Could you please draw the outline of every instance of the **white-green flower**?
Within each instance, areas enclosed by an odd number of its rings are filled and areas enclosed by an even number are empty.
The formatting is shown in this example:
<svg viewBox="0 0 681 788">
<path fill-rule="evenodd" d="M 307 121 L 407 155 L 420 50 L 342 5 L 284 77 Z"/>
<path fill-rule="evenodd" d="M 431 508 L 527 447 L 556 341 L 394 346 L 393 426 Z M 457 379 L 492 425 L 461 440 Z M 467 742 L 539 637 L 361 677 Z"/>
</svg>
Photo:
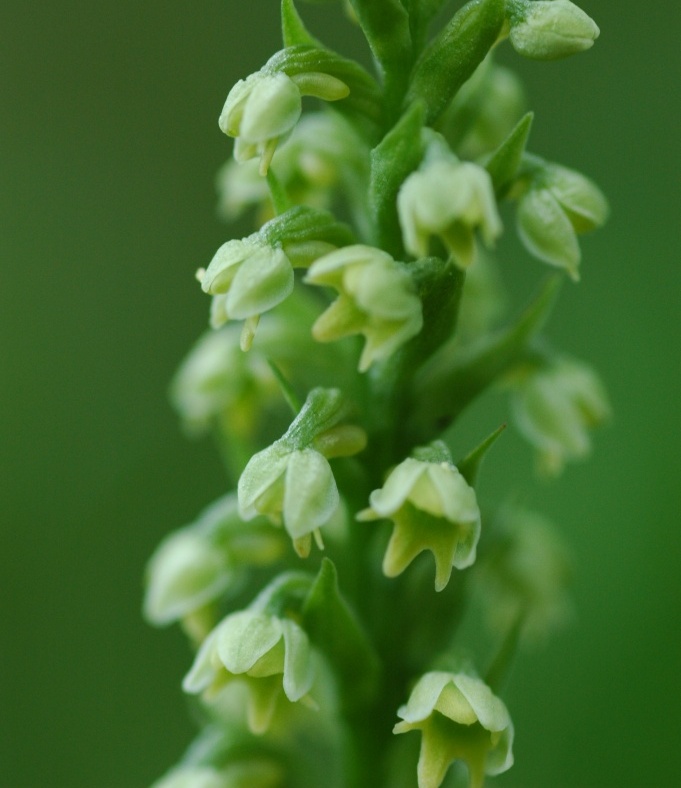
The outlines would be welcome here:
<svg viewBox="0 0 681 788">
<path fill-rule="evenodd" d="M 211 317 L 211 323 L 215 329 L 229 320 L 243 320 L 256 317 L 282 302 L 293 291 L 294 277 L 291 262 L 282 249 L 264 242 L 257 233 L 242 240 L 234 239 L 222 245 L 217 251 L 207 269 L 199 272 L 202 289 L 215 297 Z"/>
<path fill-rule="evenodd" d="M 302 110 L 302 95 L 311 95 L 331 102 L 344 98 L 350 93 L 346 84 L 327 74 L 303 73 L 290 77 L 283 72 L 271 71 L 259 71 L 236 83 L 229 94 L 219 119 L 220 129 L 229 136 L 236 138 L 234 156 L 237 161 L 243 161 L 260 156 L 260 174 L 265 175 L 278 144 L 290 134 L 299 120 Z"/>
<path fill-rule="evenodd" d="M 248 520 L 258 514 L 268 516 L 271 521 L 278 524 L 282 523 L 293 540 L 296 550 L 303 556 L 308 555 L 311 547 L 311 536 L 330 520 L 339 505 L 339 494 L 329 462 L 320 452 L 310 448 L 297 449 L 278 442 L 253 456 L 242 473 L 238 485 L 239 506 L 243 517 Z"/>
<path fill-rule="evenodd" d="M 318 341 L 326 342 L 361 333 L 367 339 L 359 362 L 359 371 L 366 371 L 372 363 L 388 358 L 402 345 L 420 331 L 423 323 L 421 303 L 409 274 L 385 252 L 366 245 L 354 245 L 337 250 L 320 258 L 309 268 L 305 281 L 312 284 L 333 287 L 340 296 L 318 319 L 313 327 L 313 335 Z"/>
<path fill-rule="evenodd" d="M 445 462 L 426 462 L 409 457 L 391 472 L 382 488 L 371 492 L 369 508 L 359 513 L 358 520 L 390 519 L 393 523 L 393 530 L 383 562 L 383 571 L 389 577 L 398 576 L 424 549 L 433 552 L 436 567 L 435 588 L 439 592 L 447 585 L 453 567 L 464 569 L 475 561 L 477 544 L 481 529 L 480 513 L 475 493 L 453 464 Z"/>
<path fill-rule="evenodd" d="M 598 26 L 584 11 L 569 0 L 512 0 L 509 4 L 510 30 L 510 41 L 515 50 L 520 54 L 533 59 L 550 60 L 561 58 L 590 49 L 600 33 Z"/>
<path fill-rule="evenodd" d="M 239 341 L 240 331 L 235 325 L 227 325 L 216 331 L 209 331 L 200 338 L 179 367 L 173 379 L 170 390 L 171 401 L 190 432 L 200 434 L 206 432 L 209 428 L 227 419 L 234 432 L 245 437 L 250 436 L 262 412 L 281 396 L 274 375 L 262 356 L 252 353 L 246 354 L 242 352 Z"/>
<path fill-rule="evenodd" d="M 269 727 L 278 702 L 285 696 L 291 703 L 306 698 L 312 686 L 315 675 L 314 657 L 307 635 L 301 627 L 292 620 L 250 610 L 246 610 L 228 616 L 211 632 L 202 645 L 189 672 L 183 682 L 184 691 L 194 694 L 204 693 L 207 699 L 214 697 L 225 684 L 236 679 L 245 681 L 249 692 L 247 714 L 249 726 L 254 733 L 264 733 Z"/>
<path fill-rule="evenodd" d="M 146 574 L 147 586 L 143 610 L 148 621 L 160 627 L 181 619 L 198 635 L 192 625 L 192 618 L 229 591 L 239 587 L 249 566 L 266 566 L 277 560 L 283 553 L 283 542 L 264 520 L 246 524 L 239 516 L 236 495 L 231 492 L 204 510 L 193 524 L 169 534 L 160 544 L 148 563 Z"/>
<path fill-rule="evenodd" d="M 457 760 L 464 760 L 469 770 L 469 788 L 482 788 L 486 774 L 495 775 L 508 770 L 512 765 L 513 726 L 505 704 L 479 679 L 463 673 L 429 672 L 422 676 L 414 687 L 407 703 L 397 711 L 402 720 L 394 728 L 394 733 L 403 733 L 418 729 L 422 735 L 420 755 L 417 770 L 418 788 L 438 788 L 444 780 L 450 764 Z"/>
<path fill-rule="evenodd" d="M 498 213 L 491 178 L 485 169 L 470 162 L 461 162 L 451 154 L 427 158 L 425 164 L 405 180 L 398 194 L 397 207 L 405 248 L 416 257 L 425 257 L 428 253 L 430 236 L 439 236 L 460 268 L 466 268 L 474 261 L 476 256 L 475 231 L 479 229 L 486 247 L 492 246 L 503 228 Z"/>
<path fill-rule="evenodd" d="M 542 168 L 530 187 L 520 198 L 517 211 L 517 228 L 521 240 L 530 253 L 544 262 L 566 270 L 575 281 L 579 279 L 578 268 L 581 256 L 577 235 L 596 229 L 607 220 L 609 209 L 606 199 L 594 182 L 576 171 L 550 163 Z"/>
<path fill-rule="evenodd" d="M 587 364 L 564 358 L 549 363 L 546 367 L 526 374 L 515 384 L 511 402 L 515 422 L 522 435 L 537 449 L 540 471 L 554 475 L 561 471 L 566 461 L 581 459 L 590 453 L 591 446 L 590 430 L 608 420 L 611 411 L 606 392 L 598 376 Z"/>
</svg>

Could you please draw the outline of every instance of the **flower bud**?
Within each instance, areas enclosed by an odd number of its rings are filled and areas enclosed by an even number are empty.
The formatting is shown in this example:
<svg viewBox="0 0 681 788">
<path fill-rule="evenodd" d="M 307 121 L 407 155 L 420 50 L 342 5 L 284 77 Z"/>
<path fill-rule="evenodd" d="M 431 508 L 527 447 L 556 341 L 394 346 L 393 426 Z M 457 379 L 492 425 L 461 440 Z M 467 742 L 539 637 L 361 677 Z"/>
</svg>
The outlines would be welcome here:
<svg viewBox="0 0 681 788">
<path fill-rule="evenodd" d="M 236 83 L 229 94 L 219 119 L 220 129 L 226 134 L 237 139 L 235 154 L 236 161 L 243 161 L 261 155 L 261 175 L 266 173 L 278 142 L 293 130 L 302 112 L 301 92 L 295 83 L 284 73 L 269 73 L 258 72 Z"/>
<path fill-rule="evenodd" d="M 540 369 L 524 376 L 515 385 L 511 404 L 516 425 L 522 434 L 537 449 L 539 470 L 552 476 L 560 473 L 566 461 L 583 458 L 590 452 L 591 442 L 589 430 L 606 422 L 610 414 L 610 407 L 606 393 L 599 378 L 589 366 L 580 362 L 566 359 L 559 359 Z"/>
<path fill-rule="evenodd" d="M 592 47 L 600 32 L 595 22 L 583 11 L 569 0 L 513 0 L 510 4 L 510 41 L 515 50 L 525 57 L 542 60 L 554 60 L 584 51 Z"/>
<path fill-rule="evenodd" d="M 366 341 L 359 363 L 360 372 L 366 371 L 372 363 L 389 357 L 404 343 L 419 332 L 422 326 L 422 313 L 421 304 L 409 274 L 385 252 L 368 246 L 354 245 L 337 250 L 319 259 L 310 267 L 305 281 L 312 284 L 333 287 L 340 296 L 318 319 L 313 327 L 313 335 L 318 341 L 327 342 L 356 334 L 363 334 Z"/>
<path fill-rule="evenodd" d="M 435 588 L 440 592 L 447 585 L 453 567 L 464 569 L 475 561 L 477 544 L 480 533 L 480 514 L 475 493 L 453 464 L 446 462 L 429 462 L 408 458 L 392 471 L 381 489 L 373 491 L 370 497 L 371 507 L 357 514 L 360 520 L 390 519 L 393 523 L 393 532 L 383 561 L 383 571 L 389 577 L 398 576 L 424 549 L 433 552 L 436 567 Z"/>
<path fill-rule="evenodd" d="M 425 257 L 428 253 L 429 238 L 433 234 L 439 236 L 452 255 L 459 268 L 466 268 L 473 262 L 476 256 L 474 231 L 479 228 L 486 246 L 492 246 L 502 229 L 501 222 L 497 210 L 491 178 L 484 168 L 470 162 L 462 163 L 450 155 L 427 159 L 425 164 L 405 180 L 398 195 L 397 207 L 405 248 L 416 257 Z"/>
<path fill-rule="evenodd" d="M 314 661 L 308 637 L 298 624 L 291 620 L 252 610 L 246 610 L 228 616 L 210 633 L 199 650 L 193 665 L 183 682 L 183 689 L 189 693 L 203 693 L 208 700 L 215 696 L 224 685 L 238 678 L 246 682 L 249 692 L 247 714 L 249 726 L 253 733 L 263 734 L 269 727 L 282 694 L 291 702 L 301 701 L 311 689 L 315 673 Z"/>
<path fill-rule="evenodd" d="M 457 760 L 463 760 L 468 767 L 470 788 L 482 788 L 485 774 L 494 775 L 508 770 L 513 764 L 512 746 L 514 730 L 506 706 L 482 680 L 463 673 L 429 672 L 421 677 L 412 691 L 407 704 L 398 709 L 398 715 L 403 720 L 395 725 L 393 732 L 398 734 L 420 729 L 422 735 L 420 754 L 417 770 L 418 788 L 438 788 L 443 782 L 450 764 Z"/>
</svg>

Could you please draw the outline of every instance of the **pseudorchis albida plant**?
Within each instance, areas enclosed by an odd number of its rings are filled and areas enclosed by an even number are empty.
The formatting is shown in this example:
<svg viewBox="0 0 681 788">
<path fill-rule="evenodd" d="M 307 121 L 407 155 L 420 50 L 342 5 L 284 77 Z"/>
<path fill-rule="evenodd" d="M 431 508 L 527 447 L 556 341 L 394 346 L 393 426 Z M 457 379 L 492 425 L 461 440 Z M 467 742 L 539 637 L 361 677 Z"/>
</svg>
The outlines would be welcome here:
<svg viewBox="0 0 681 788">
<path fill-rule="evenodd" d="M 181 624 L 196 654 L 183 683 L 202 726 L 197 741 L 153 788 L 401 788 L 476 787 L 512 766 L 514 727 L 501 693 L 516 645 L 543 639 L 568 616 L 569 561 L 557 530 L 538 514 L 505 503 L 499 510 L 477 490 L 481 462 L 503 431 L 503 424 L 481 424 L 478 445 L 461 446 L 456 421 L 467 406 L 490 387 L 509 394 L 511 420 L 536 452 L 538 472 L 553 475 L 591 450 L 590 431 L 609 417 L 603 385 L 589 365 L 553 350 L 542 333 L 562 279 L 580 278 L 580 235 L 601 226 L 608 216 L 607 201 L 591 179 L 528 150 L 532 122 L 516 75 L 495 61 L 496 48 L 510 46 L 521 56 L 548 61 L 588 50 L 600 33 L 593 19 L 569 0 L 470 0 L 438 29 L 443 0 L 322 0 L 329 14 L 343 12 L 363 31 L 374 58 L 374 74 L 315 38 L 292 0 L 281 0 L 283 48 L 231 89 L 219 119 L 220 130 L 234 139 L 234 158 L 220 170 L 218 184 L 222 214 L 253 219 L 251 236 L 226 241 L 196 275 L 211 300 L 210 327 L 182 364 L 172 384 L 171 399 L 189 431 L 216 437 L 228 476 L 223 497 L 164 540 L 148 564 L 145 615 L 153 625 Z M 516 316 L 504 315 L 502 218 L 515 224 L 520 241 L 544 278 Z"/>
</svg>

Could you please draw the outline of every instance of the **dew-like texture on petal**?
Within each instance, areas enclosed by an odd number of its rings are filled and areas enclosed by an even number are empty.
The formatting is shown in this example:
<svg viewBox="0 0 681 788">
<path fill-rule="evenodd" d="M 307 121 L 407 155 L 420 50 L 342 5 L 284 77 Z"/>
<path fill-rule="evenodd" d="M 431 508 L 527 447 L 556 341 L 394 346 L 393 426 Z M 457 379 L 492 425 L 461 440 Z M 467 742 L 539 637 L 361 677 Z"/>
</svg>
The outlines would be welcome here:
<svg viewBox="0 0 681 788">
<path fill-rule="evenodd" d="M 283 688 L 287 698 L 293 702 L 297 701 L 310 691 L 314 678 L 314 665 L 312 659 L 312 654 L 308 637 L 304 630 L 293 621 L 289 619 L 283 619 L 281 623 L 285 647 L 285 656 L 283 682 Z"/>
<path fill-rule="evenodd" d="M 517 226 L 520 239 L 530 253 L 546 263 L 566 270 L 574 278 L 578 278 L 577 271 L 581 255 L 575 231 L 567 215 L 551 192 L 546 189 L 531 189 L 520 200 L 517 212 Z"/>
<path fill-rule="evenodd" d="M 220 660 L 229 672 L 236 674 L 246 673 L 265 655 L 275 647 L 282 637 L 281 622 L 275 617 L 246 610 L 228 616 L 218 627 L 216 646 Z"/>
<path fill-rule="evenodd" d="M 393 514 L 402 506 L 409 496 L 412 489 L 421 475 L 426 472 L 426 464 L 413 458 L 408 458 L 398 465 L 390 474 L 383 487 L 372 492 L 370 496 L 371 507 L 380 517 L 388 517 Z"/>
<path fill-rule="evenodd" d="M 273 445 L 256 454 L 250 459 L 239 480 L 237 490 L 240 514 L 246 519 L 250 519 L 256 515 L 254 504 L 285 473 L 289 459 L 289 450 L 277 444 Z"/>
<path fill-rule="evenodd" d="M 291 453 L 286 474 L 283 512 L 286 529 L 293 539 L 304 536 L 325 523 L 331 518 L 339 503 L 339 495 L 330 465 L 321 454 L 311 449 L 304 449 Z"/>
<path fill-rule="evenodd" d="M 290 132 L 297 122 L 302 112 L 301 92 L 287 75 L 279 73 L 270 75 L 262 75 L 254 81 L 252 89 L 246 101 L 238 135 L 250 143 L 260 143 L 270 139 L 283 136 Z"/>
<path fill-rule="evenodd" d="M 294 279 L 293 270 L 289 260 L 282 250 L 263 247 L 243 261 L 236 272 L 230 286 L 227 302 L 227 311 L 232 319 L 244 319 L 267 311 L 283 301 L 293 291 Z"/>
<path fill-rule="evenodd" d="M 246 102 L 259 75 L 257 73 L 249 75 L 246 79 L 240 80 L 233 86 L 228 95 L 218 121 L 218 125 L 223 132 L 229 136 L 234 137 L 238 136 L 242 118 Z"/>
<path fill-rule="evenodd" d="M 182 683 L 182 687 L 185 692 L 193 694 L 202 692 L 212 684 L 219 670 L 216 647 L 217 643 L 218 628 L 215 628 L 206 638 L 200 647 L 190 671 L 186 675 Z"/>
</svg>

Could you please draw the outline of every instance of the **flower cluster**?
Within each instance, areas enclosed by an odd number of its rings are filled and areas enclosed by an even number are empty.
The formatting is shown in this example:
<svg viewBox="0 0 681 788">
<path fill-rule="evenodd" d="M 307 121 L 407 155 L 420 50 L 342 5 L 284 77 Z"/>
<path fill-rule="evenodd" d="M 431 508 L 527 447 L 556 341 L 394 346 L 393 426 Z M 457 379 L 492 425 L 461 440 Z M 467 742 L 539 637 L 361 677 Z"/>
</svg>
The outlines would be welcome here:
<svg viewBox="0 0 681 788">
<path fill-rule="evenodd" d="M 589 366 L 552 352 L 542 334 L 560 278 L 579 279 L 580 236 L 606 222 L 608 203 L 591 179 L 528 151 L 533 115 L 526 112 L 522 86 L 510 69 L 495 64 L 495 50 L 506 38 L 517 54 L 547 61 L 588 50 L 600 33 L 594 22 L 569 0 L 469 0 L 429 39 L 442 3 L 354 0 L 346 4 L 374 54 L 376 76 L 324 45 L 309 31 L 293 0 L 281 0 L 283 48 L 229 91 L 218 125 L 234 142 L 233 157 L 219 173 L 220 211 L 226 218 L 255 219 L 251 234 L 225 241 L 196 278 L 211 298 L 210 331 L 198 341 L 172 380 L 171 399 L 190 432 L 214 435 L 225 463 L 228 491 L 192 523 L 166 536 L 148 563 L 144 614 L 153 625 L 182 624 L 197 652 L 182 685 L 195 704 L 203 731 L 184 757 L 153 788 L 278 788 L 301 785 L 440 788 L 458 768 L 471 788 L 512 767 L 514 727 L 500 692 L 517 644 L 547 635 L 568 613 L 569 562 L 557 532 L 539 515 L 508 507 L 498 510 L 478 485 L 483 462 L 504 428 L 484 423 L 474 446 L 465 446 L 456 419 L 475 398 L 494 386 L 507 387 L 514 424 L 537 452 L 540 469 L 554 473 L 591 450 L 590 429 L 606 420 L 610 409 L 602 385 Z M 504 323 L 503 202 L 514 204 L 518 237 L 531 256 L 557 269 L 519 316 Z M 488 636 L 464 640 L 480 612 L 489 626 Z M 306 96 L 322 103 L 304 114 Z"/>
</svg>

